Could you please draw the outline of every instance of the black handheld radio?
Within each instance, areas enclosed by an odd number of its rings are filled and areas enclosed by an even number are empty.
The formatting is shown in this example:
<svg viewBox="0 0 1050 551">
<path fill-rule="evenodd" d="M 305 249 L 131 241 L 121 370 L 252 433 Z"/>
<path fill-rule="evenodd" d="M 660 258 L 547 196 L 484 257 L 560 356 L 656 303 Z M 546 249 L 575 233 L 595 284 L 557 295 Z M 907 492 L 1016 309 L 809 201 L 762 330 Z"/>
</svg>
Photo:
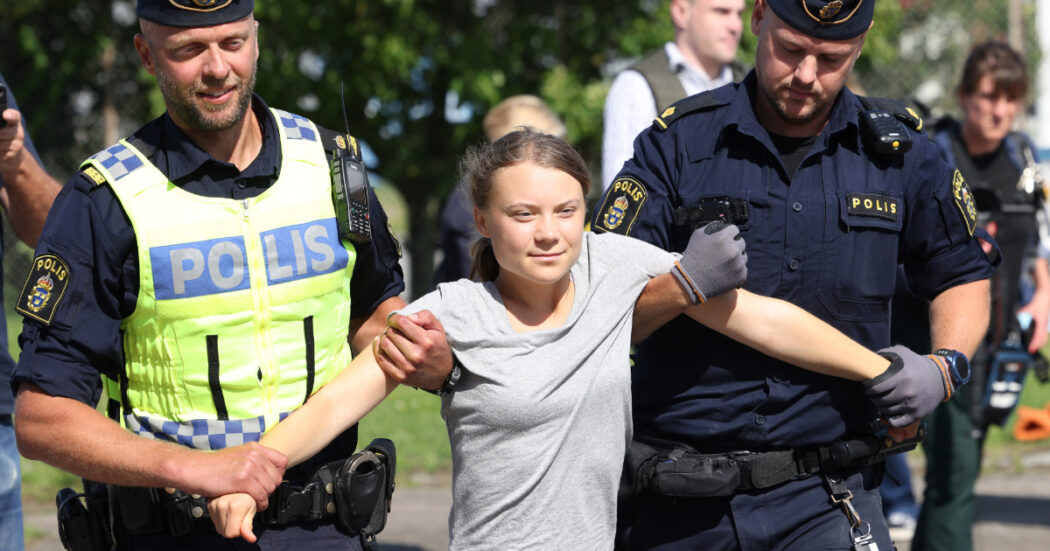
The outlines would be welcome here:
<svg viewBox="0 0 1050 551">
<path fill-rule="evenodd" d="M 877 109 L 863 112 L 860 120 L 863 128 L 862 135 L 865 141 L 881 155 L 902 154 L 908 151 L 912 145 L 912 140 L 904 126 L 894 115 L 886 111 Z"/>
<path fill-rule="evenodd" d="M 369 209 L 368 177 L 366 169 L 362 161 L 357 143 L 349 134 L 349 128 L 341 86 L 341 98 L 347 142 L 345 148 L 339 148 L 334 151 L 331 161 L 332 193 L 336 214 L 336 219 L 340 238 L 356 243 L 368 243 L 371 239 L 371 231 Z"/>
</svg>

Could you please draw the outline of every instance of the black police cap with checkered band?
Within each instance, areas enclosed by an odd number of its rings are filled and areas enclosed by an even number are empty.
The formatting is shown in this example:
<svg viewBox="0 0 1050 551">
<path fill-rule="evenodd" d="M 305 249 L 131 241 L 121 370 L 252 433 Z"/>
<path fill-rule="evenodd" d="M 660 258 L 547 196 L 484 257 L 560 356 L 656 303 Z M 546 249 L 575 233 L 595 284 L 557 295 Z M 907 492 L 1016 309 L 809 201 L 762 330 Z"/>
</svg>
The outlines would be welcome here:
<svg viewBox="0 0 1050 551">
<path fill-rule="evenodd" d="M 140 18 L 165 26 L 178 27 L 203 27 L 219 25 L 236 21 L 245 17 L 252 13 L 254 5 L 254 0 L 137 0 L 137 13 Z"/>
<path fill-rule="evenodd" d="M 766 0 L 767 4 L 779 18 L 795 29 L 812 37 L 828 40 L 844 40 L 856 37 L 867 31 L 872 22 L 875 0 Z"/>
</svg>

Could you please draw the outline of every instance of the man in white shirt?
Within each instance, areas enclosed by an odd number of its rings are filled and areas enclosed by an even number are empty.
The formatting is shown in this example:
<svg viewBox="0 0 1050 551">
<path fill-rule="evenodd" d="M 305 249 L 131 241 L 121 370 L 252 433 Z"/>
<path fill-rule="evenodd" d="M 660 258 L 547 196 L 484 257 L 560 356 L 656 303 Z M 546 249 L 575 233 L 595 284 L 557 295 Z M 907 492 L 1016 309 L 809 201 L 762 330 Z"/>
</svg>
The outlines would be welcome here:
<svg viewBox="0 0 1050 551">
<path fill-rule="evenodd" d="M 619 73 L 613 81 L 607 96 L 603 114 L 604 123 L 602 153 L 602 186 L 606 188 L 633 152 L 633 142 L 638 133 L 648 126 L 662 109 L 682 98 L 738 80 L 743 76 L 742 67 L 734 61 L 742 30 L 742 15 L 745 5 L 744 0 L 671 0 L 670 15 L 675 28 L 675 38 L 660 48 L 649 53 L 633 66 Z"/>
</svg>

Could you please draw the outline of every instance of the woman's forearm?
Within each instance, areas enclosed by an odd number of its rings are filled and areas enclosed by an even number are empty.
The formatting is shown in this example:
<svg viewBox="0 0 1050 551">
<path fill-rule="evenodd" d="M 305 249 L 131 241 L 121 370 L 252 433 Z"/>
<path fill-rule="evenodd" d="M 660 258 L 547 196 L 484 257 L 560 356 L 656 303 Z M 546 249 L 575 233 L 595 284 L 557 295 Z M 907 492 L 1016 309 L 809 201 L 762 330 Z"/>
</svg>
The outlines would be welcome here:
<svg viewBox="0 0 1050 551">
<path fill-rule="evenodd" d="M 289 458 L 289 466 L 297 464 L 312 456 L 379 404 L 397 386 L 397 382 L 387 377 L 376 363 L 372 346 L 366 346 L 344 371 L 310 397 L 306 403 L 262 437 L 260 443 L 284 453 Z"/>
<path fill-rule="evenodd" d="M 890 362 L 851 339 L 833 327 L 797 306 L 786 301 L 754 294 L 743 289 L 711 299 L 708 303 L 686 309 L 686 314 L 706 326 L 770 356 L 810 371 L 857 381 L 868 380 L 884 372 L 888 367 Z"/>
</svg>

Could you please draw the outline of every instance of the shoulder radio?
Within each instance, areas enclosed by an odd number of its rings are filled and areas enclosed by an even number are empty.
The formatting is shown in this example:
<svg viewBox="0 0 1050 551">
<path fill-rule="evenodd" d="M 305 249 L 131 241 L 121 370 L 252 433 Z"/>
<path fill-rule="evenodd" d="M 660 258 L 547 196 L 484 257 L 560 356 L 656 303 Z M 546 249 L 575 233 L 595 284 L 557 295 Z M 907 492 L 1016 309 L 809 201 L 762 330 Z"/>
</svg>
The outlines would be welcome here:
<svg viewBox="0 0 1050 551">
<path fill-rule="evenodd" d="M 336 211 L 336 219 L 340 237 L 355 243 L 368 243 L 371 239 L 371 230 L 369 210 L 368 178 L 366 168 L 348 149 L 337 149 L 332 153 L 331 168 L 333 203 Z"/>
</svg>

